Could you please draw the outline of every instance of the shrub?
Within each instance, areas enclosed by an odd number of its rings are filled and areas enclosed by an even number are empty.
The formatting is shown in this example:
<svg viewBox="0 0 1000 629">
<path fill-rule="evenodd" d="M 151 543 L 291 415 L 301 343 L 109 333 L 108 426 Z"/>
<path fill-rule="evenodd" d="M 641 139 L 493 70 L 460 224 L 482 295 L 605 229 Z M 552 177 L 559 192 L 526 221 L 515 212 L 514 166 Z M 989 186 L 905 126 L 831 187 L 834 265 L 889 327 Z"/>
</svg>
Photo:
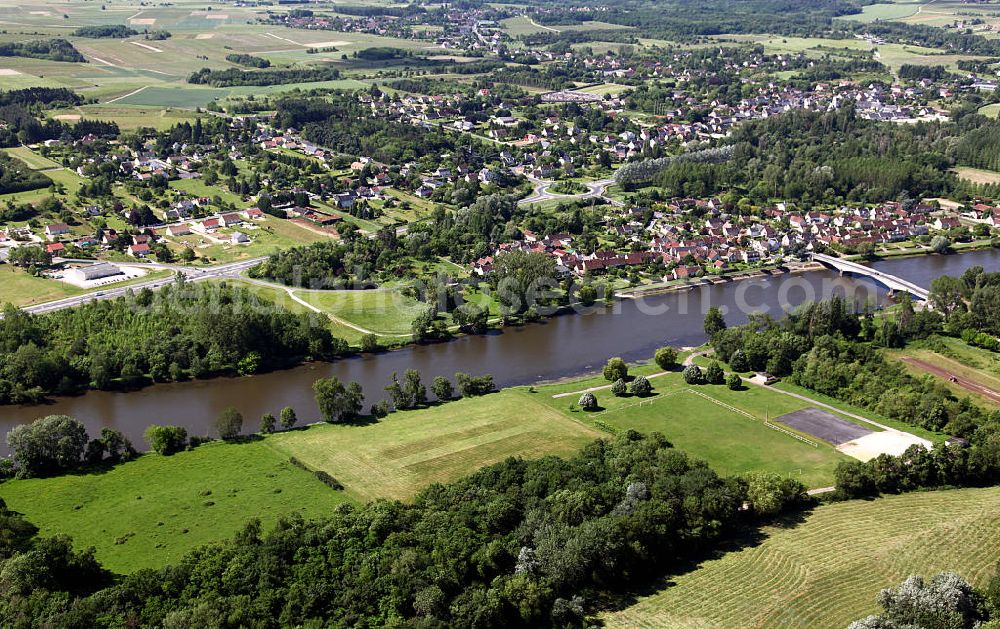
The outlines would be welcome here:
<svg viewBox="0 0 1000 629">
<path fill-rule="evenodd" d="M 587 392 L 582 394 L 578 402 L 579 405 L 583 410 L 588 411 L 595 410 L 598 406 L 598 402 L 596 397 L 592 392 Z"/>
<path fill-rule="evenodd" d="M 623 379 L 618 379 L 612 384 L 611 389 L 612 394 L 617 397 L 624 397 L 627 393 L 627 385 Z"/>
<path fill-rule="evenodd" d="M 292 407 L 284 407 L 280 413 L 280 422 L 283 429 L 287 430 L 292 428 L 295 424 L 297 420 L 296 413 Z"/>
<path fill-rule="evenodd" d="M 152 450 L 157 453 L 166 456 L 171 455 L 184 449 L 187 444 L 187 431 L 183 427 L 173 426 L 165 426 L 151 425 L 145 430 L 144 435 L 146 441 Z"/>
<path fill-rule="evenodd" d="M 643 376 L 637 376 L 632 382 L 629 389 L 632 394 L 641 397 L 648 396 L 652 391 L 652 387 L 647 378 Z"/>
<path fill-rule="evenodd" d="M 662 347 L 656 351 L 654 359 L 657 365 L 664 370 L 672 370 L 677 364 L 678 353 L 673 347 Z"/>
<path fill-rule="evenodd" d="M 725 380 L 725 376 L 724 372 L 718 363 L 718 362 L 713 361 L 707 369 L 704 376 L 706 381 L 710 384 L 723 384 Z"/>
<path fill-rule="evenodd" d="M 265 413 L 261 419 L 260 432 L 263 434 L 270 434 L 275 431 L 276 419 L 274 415 L 270 413 Z"/>
<path fill-rule="evenodd" d="M 234 440 L 238 437 L 242 429 L 243 423 L 243 416 L 238 410 L 230 406 L 225 409 L 216 420 L 215 426 L 220 438 L 226 441 Z"/>
<path fill-rule="evenodd" d="M 682 374 L 684 381 L 688 384 L 701 384 L 703 381 L 703 377 L 702 372 L 699 366 L 692 364 L 685 367 Z"/>
<path fill-rule="evenodd" d="M 619 357 L 614 357 L 609 359 L 603 370 L 603 375 L 606 380 L 613 382 L 619 379 L 626 379 L 628 376 L 628 368 L 625 362 Z"/>
<path fill-rule="evenodd" d="M 733 373 L 728 376 L 726 383 L 729 389 L 736 391 L 741 389 L 743 385 L 742 377 L 735 373 Z"/>
<path fill-rule="evenodd" d="M 751 366 L 747 357 L 742 349 L 737 349 L 732 355 L 729 362 L 732 369 L 737 372 L 747 372 L 751 370 Z"/>
<path fill-rule="evenodd" d="M 343 490 L 344 486 L 328 473 L 322 470 L 318 470 L 314 472 L 314 476 L 324 484 L 335 490 Z"/>
<path fill-rule="evenodd" d="M 446 378 L 442 376 L 438 376 L 433 379 L 431 389 L 432 392 L 437 399 L 441 401 L 448 401 L 452 399 L 454 395 L 454 388 L 451 382 Z"/>
</svg>

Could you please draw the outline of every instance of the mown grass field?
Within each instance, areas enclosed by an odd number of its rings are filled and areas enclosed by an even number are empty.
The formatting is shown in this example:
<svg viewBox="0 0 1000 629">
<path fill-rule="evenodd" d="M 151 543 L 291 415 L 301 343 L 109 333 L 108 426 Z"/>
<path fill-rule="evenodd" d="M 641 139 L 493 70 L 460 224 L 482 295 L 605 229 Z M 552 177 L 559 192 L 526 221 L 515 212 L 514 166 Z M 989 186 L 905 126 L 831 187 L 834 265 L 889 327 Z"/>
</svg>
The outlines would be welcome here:
<svg viewBox="0 0 1000 629">
<path fill-rule="evenodd" d="M 540 387 L 534 395 L 548 406 L 570 416 L 595 425 L 602 422 L 620 430 L 632 429 L 644 433 L 661 432 L 678 448 L 706 461 L 721 474 L 738 474 L 750 471 L 769 471 L 800 480 L 809 488 L 832 485 L 834 469 L 838 463 L 849 459 L 824 442 L 811 438 L 816 447 L 765 426 L 763 420 L 808 407 L 808 403 L 756 386 L 749 386 L 740 391 L 731 391 L 724 385 L 687 386 L 678 371 L 650 379 L 655 394 L 642 400 L 634 397 L 616 398 L 606 389 L 594 391 L 602 410 L 589 413 L 569 406 L 577 404 L 579 395 L 570 395 L 556 398 L 552 395 L 608 385 L 602 377 L 562 384 Z M 659 372 L 653 364 L 629 371 L 634 374 Z M 746 412 L 751 418 L 730 408 Z"/>
<path fill-rule="evenodd" d="M 281 514 L 297 512 L 306 517 L 318 517 L 348 499 L 344 493 L 330 489 L 306 471 L 289 464 L 287 456 L 262 441 L 241 444 L 213 443 L 168 457 L 150 454 L 105 472 L 40 479 L 15 480 L 0 484 L 0 497 L 40 528 L 41 535 L 70 534 L 78 548 L 95 547 L 98 559 L 111 570 L 122 573 L 174 563 L 193 547 L 230 537 L 252 517 L 259 517 L 268 528 Z"/>
<path fill-rule="evenodd" d="M 61 164 L 41 155 L 26 147 L 22 146 L 3 149 L 7 154 L 23 162 L 33 170 L 40 170 L 52 168 L 60 168 Z"/>
<path fill-rule="evenodd" d="M 1000 182 L 1000 173 L 989 170 L 966 167 L 958 167 L 953 169 L 959 178 L 977 184 L 991 184 Z"/>
<path fill-rule="evenodd" d="M 862 13 L 842 16 L 841 19 L 870 23 L 876 21 L 897 20 L 911 16 L 917 13 L 923 3 L 921 2 L 900 2 L 898 3 L 879 3 L 863 6 Z"/>
<path fill-rule="evenodd" d="M 407 499 L 431 483 L 451 481 L 511 456 L 533 458 L 545 455 L 571 455 L 588 442 L 608 435 L 574 420 L 540 403 L 536 398 L 522 390 L 511 389 L 480 398 L 465 399 L 430 408 L 396 413 L 377 423 L 365 426 L 319 425 L 308 430 L 276 434 L 264 442 L 284 456 L 294 456 L 312 468 L 325 470 L 344 485 L 349 496 L 364 501 L 379 498 Z"/>
<path fill-rule="evenodd" d="M 659 592 L 639 599 L 633 606 L 605 616 L 608 628 L 708 628 L 774 627 L 792 628 L 841 627 L 876 611 L 875 598 L 881 588 L 895 585 L 914 573 L 928 576 L 951 569 L 981 587 L 992 574 L 1000 557 L 1000 487 L 914 493 L 868 501 L 854 501 L 819 507 L 799 525 L 765 527 L 761 541 L 705 561 L 692 571 L 670 579 Z"/>
<path fill-rule="evenodd" d="M 410 335 L 413 320 L 428 306 L 395 290 L 355 290 L 323 292 L 297 291 L 296 295 L 304 301 L 337 318 L 382 335 Z"/>
<path fill-rule="evenodd" d="M 0 264 L 0 304 L 9 303 L 19 306 L 26 306 L 56 300 L 81 294 L 83 290 L 62 281 L 32 276 L 22 269 L 16 268 L 9 264 Z"/>
</svg>

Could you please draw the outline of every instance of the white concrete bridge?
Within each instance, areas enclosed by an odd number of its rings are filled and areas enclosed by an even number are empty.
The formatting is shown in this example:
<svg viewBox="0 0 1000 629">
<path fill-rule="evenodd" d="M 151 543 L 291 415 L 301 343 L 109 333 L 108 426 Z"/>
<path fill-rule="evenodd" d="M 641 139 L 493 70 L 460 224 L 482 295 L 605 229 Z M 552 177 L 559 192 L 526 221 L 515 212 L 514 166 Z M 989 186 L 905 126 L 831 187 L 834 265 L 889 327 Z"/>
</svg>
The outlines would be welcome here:
<svg viewBox="0 0 1000 629">
<path fill-rule="evenodd" d="M 893 291 L 900 291 L 909 293 L 914 298 L 926 302 L 929 295 L 928 290 L 913 283 L 890 274 L 879 271 L 868 266 L 823 254 L 813 253 L 811 259 L 841 272 L 867 276 Z"/>
</svg>

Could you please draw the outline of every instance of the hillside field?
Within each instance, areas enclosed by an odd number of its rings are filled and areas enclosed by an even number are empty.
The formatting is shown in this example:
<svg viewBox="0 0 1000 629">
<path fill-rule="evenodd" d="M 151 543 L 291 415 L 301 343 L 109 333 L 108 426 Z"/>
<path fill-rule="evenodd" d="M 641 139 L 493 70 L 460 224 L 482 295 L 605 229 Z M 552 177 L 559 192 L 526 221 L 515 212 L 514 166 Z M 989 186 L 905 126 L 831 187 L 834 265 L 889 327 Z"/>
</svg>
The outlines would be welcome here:
<svg viewBox="0 0 1000 629">
<path fill-rule="evenodd" d="M 700 628 L 782 627 L 787 628 L 841 627 L 876 611 L 875 596 L 883 588 L 895 585 L 914 573 L 929 576 L 948 569 L 959 573 L 979 587 L 993 574 L 1000 556 L 1000 487 L 915 493 L 866 501 L 853 501 L 819 507 L 801 523 L 764 528 L 762 541 L 705 561 L 690 572 L 670 579 L 659 592 L 639 599 L 634 605 L 604 617 L 608 628 Z"/>
<path fill-rule="evenodd" d="M 379 498 L 408 499 L 431 483 L 452 481 L 511 456 L 534 458 L 546 455 L 570 456 L 586 443 L 608 435 L 547 408 L 521 390 L 508 390 L 488 396 L 461 400 L 421 410 L 398 412 L 377 423 L 365 426 L 321 425 L 304 432 L 279 433 L 267 439 L 267 445 L 284 456 L 294 456 L 312 468 L 325 470 L 344 485 L 349 496 L 364 501 Z"/>
<path fill-rule="evenodd" d="M 39 528 L 42 535 L 69 534 L 78 548 L 95 547 L 101 564 L 121 574 L 176 562 L 191 548 L 232 536 L 252 517 L 258 517 L 268 529 L 281 514 L 297 512 L 307 518 L 317 518 L 348 499 L 344 493 L 331 490 L 308 472 L 289 464 L 287 456 L 268 446 L 265 440 L 239 444 L 212 443 L 168 457 L 151 454 L 104 472 L 72 474 L 52 478 L 17 480 L 0 484 L 0 495 L 11 508 L 22 513 Z"/>
</svg>

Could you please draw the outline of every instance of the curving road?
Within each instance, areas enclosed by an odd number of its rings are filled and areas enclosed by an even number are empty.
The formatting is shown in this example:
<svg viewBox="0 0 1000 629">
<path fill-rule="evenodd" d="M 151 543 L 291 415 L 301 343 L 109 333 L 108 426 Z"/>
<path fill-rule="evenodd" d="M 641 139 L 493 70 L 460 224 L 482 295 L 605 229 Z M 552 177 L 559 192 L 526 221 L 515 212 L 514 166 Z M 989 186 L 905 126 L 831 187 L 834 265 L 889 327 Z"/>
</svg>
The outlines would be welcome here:
<svg viewBox="0 0 1000 629">
<path fill-rule="evenodd" d="M 587 192 L 578 194 L 562 194 L 550 192 L 549 188 L 557 182 L 550 180 L 543 180 L 528 176 L 527 178 L 535 184 L 532 194 L 520 200 L 519 205 L 526 205 L 555 199 L 564 200 L 574 200 L 592 198 L 601 198 L 609 186 L 615 183 L 613 178 L 592 181 L 585 184 L 588 190 Z M 610 199 L 605 199 L 612 205 L 623 206 L 621 202 Z"/>
</svg>

